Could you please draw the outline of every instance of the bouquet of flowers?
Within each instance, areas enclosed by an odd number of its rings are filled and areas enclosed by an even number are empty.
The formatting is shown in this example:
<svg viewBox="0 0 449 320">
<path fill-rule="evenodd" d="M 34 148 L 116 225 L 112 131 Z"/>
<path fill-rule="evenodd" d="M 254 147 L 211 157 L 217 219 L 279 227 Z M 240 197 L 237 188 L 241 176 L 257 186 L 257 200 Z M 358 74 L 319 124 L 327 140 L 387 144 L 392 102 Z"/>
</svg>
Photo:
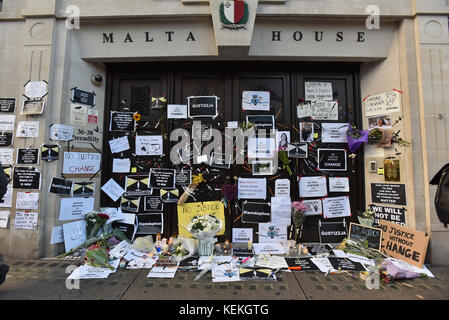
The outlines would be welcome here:
<svg viewBox="0 0 449 320">
<path fill-rule="evenodd" d="M 304 222 L 305 218 L 304 212 L 305 213 L 308 209 L 308 207 L 304 204 L 303 200 L 299 202 L 292 202 L 292 215 L 293 223 L 295 230 L 295 239 L 297 242 L 299 234 L 299 230 Z"/>
<path fill-rule="evenodd" d="M 205 215 L 198 215 L 192 218 L 190 222 L 186 228 L 192 235 L 199 239 L 212 238 L 221 230 L 222 226 L 222 221 L 212 215 L 207 214 Z"/>
<path fill-rule="evenodd" d="M 360 223 L 360 224 L 371 227 L 374 224 L 375 212 L 370 208 L 362 212 L 361 211 L 358 215 L 358 219 Z"/>
<path fill-rule="evenodd" d="M 368 134 L 369 134 L 368 130 L 361 130 L 357 129 L 354 125 L 349 124 L 347 132 L 347 141 L 349 150 L 353 153 L 357 152 L 359 148 L 364 144 L 362 143 L 368 143 Z"/>
</svg>

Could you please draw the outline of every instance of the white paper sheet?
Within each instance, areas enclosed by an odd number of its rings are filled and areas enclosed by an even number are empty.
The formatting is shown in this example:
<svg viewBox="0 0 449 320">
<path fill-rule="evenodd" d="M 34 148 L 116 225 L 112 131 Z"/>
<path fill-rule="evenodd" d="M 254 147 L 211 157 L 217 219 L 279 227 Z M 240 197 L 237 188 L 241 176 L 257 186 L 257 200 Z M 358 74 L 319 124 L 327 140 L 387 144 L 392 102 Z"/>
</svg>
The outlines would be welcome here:
<svg viewBox="0 0 449 320">
<path fill-rule="evenodd" d="M 14 165 L 14 149 L 12 148 L 3 148 L 5 149 L 0 149 L 0 162 L 3 166 L 8 165 Z"/>
<path fill-rule="evenodd" d="M 15 127 L 15 122 L 16 116 L 14 115 L 0 115 L 0 133 L 4 132 L 5 131 L 14 131 Z"/>
<path fill-rule="evenodd" d="M 319 268 L 321 272 L 326 273 L 330 272 L 334 272 L 338 271 L 334 269 L 328 258 L 319 258 L 313 257 L 315 258 L 311 258 L 311 261 Z"/>
<path fill-rule="evenodd" d="M 305 82 L 305 100 L 315 101 L 319 100 L 323 100 L 332 101 L 333 99 L 333 94 L 332 83 L 328 82 Z"/>
<path fill-rule="evenodd" d="M 38 226 L 37 227 L 38 221 L 38 212 L 20 211 L 16 211 L 15 215 L 14 224 L 14 228 L 17 229 L 33 230 L 37 230 Z"/>
<path fill-rule="evenodd" d="M 76 126 L 86 126 L 87 118 L 87 110 L 88 110 L 87 106 L 78 104 L 71 104 L 70 109 L 70 124 Z"/>
<path fill-rule="evenodd" d="M 278 225 L 271 223 L 259 223 L 258 226 L 259 243 L 277 243 L 281 242 L 286 243 L 287 241 L 287 226 L 285 225 Z"/>
<path fill-rule="evenodd" d="M 131 165 L 131 161 L 129 158 L 123 159 L 114 158 L 113 161 L 113 173 L 129 173 L 130 171 Z"/>
<path fill-rule="evenodd" d="M 132 244 L 131 244 L 126 241 L 122 241 L 109 251 L 109 255 L 114 258 L 117 259 L 119 259 L 126 255 L 131 249 Z"/>
<path fill-rule="evenodd" d="M 275 197 L 286 197 L 290 198 L 290 187 L 291 187 L 289 179 L 279 179 L 275 180 Z"/>
<path fill-rule="evenodd" d="M 12 206 L 12 201 L 13 187 L 11 184 L 7 186 L 7 191 L 2 200 L 0 200 L 0 208 L 11 208 Z"/>
<path fill-rule="evenodd" d="M 347 137 L 346 133 L 348 129 L 348 124 L 346 123 L 322 123 L 322 142 L 325 143 L 347 143 Z"/>
<path fill-rule="evenodd" d="M 106 279 L 113 271 L 107 268 L 96 268 L 92 266 L 86 265 L 82 265 L 73 271 L 71 275 L 67 278 L 68 280 L 89 279 Z"/>
<path fill-rule="evenodd" d="M 312 113 L 311 108 L 311 104 L 309 103 L 301 105 L 299 105 L 297 107 L 297 117 L 301 119 L 311 117 Z"/>
<path fill-rule="evenodd" d="M 253 229 L 251 228 L 233 228 L 232 231 L 232 243 L 242 243 L 253 242 Z"/>
<path fill-rule="evenodd" d="M 150 135 L 146 136 L 136 136 L 136 155 L 141 156 L 162 156 L 163 154 L 163 141 L 162 136 L 154 135 L 155 136 Z"/>
<path fill-rule="evenodd" d="M 264 178 L 260 179 L 256 178 L 238 178 L 238 199 L 266 199 L 267 194 L 267 180 Z"/>
<path fill-rule="evenodd" d="M 59 220 L 61 221 L 81 219 L 85 216 L 88 212 L 93 211 L 95 199 L 93 198 L 62 198 L 61 201 Z"/>
<path fill-rule="evenodd" d="M 434 278 L 434 276 L 429 269 L 425 266 L 421 269 L 408 263 L 404 261 L 399 260 L 394 258 L 387 258 L 392 261 L 394 265 L 395 265 L 399 268 L 407 270 L 411 272 L 417 272 L 415 273 L 425 274 L 429 277 Z"/>
<path fill-rule="evenodd" d="M 10 215 L 10 211 L 8 210 L 4 210 L 6 211 L 0 211 L 0 228 L 7 228 L 8 224 L 9 217 Z"/>
<path fill-rule="evenodd" d="M 38 210 L 39 208 L 39 193 L 22 192 L 18 192 L 17 194 L 16 205 L 16 209 L 33 210 Z"/>
<path fill-rule="evenodd" d="M 53 227 L 51 239 L 50 244 L 53 244 L 64 243 L 64 239 L 63 226 L 57 226 Z"/>
<path fill-rule="evenodd" d="M 106 224 L 109 224 L 115 221 L 117 221 L 121 220 L 125 218 L 125 216 L 120 207 L 116 208 L 100 208 L 100 212 L 107 214 L 109 217 L 109 218 L 106 222 Z"/>
<path fill-rule="evenodd" d="M 350 191 L 349 186 L 349 178 L 345 177 L 329 177 L 329 191 L 332 192 L 348 192 Z"/>
<path fill-rule="evenodd" d="M 276 256 L 263 256 L 262 258 L 260 255 L 255 265 L 257 267 L 267 268 L 272 269 L 277 269 L 288 268 L 288 265 L 284 257 Z"/>
<path fill-rule="evenodd" d="M 327 180 L 325 176 L 318 176 L 314 177 L 301 177 L 299 182 L 300 198 L 307 198 L 326 197 L 328 192 L 327 191 L 327 185 L 326 180 Z"/>
<path fill-rule="evenodd" d="M 266 91 L 244 91 L 242 94 L 242 109 L 248 111 L 270 111 L 270 92 Z"/>
<path fill-rule="evenodd" d="M 349 198 L 348 196 L 344 196 L 342 197 L 335 197 L 323 199 L 323 212 L 324 216 L 326 219 L 331 218 L 337 218 L 346 217 L 351 215 L 351 211 Z"/>
<path fill-rule="evenodd" d="M 54 141 L 69 141 L 73 139 L 74 131 L 74 126 L 59 124 L 55 124 L 51 126 L 50 131 L 50 139 Z"/>
<path fill-rule="evenodd" d="M 253 245 L 254 253 L 257 255 L 264 254 L 268 254 L 273 255 L 277 254 L 281 255 L 286 253 L 285 248 L 279 243 L 254 243 Z"/>
<path fill-rule="evenodd" d="M 283 226 L 291 226 L 291 199 L 288 197 L 271 197 L 271 223 L 276 225 Z"/>
<path fill-rule="evenodd" d="M 25 138 L 37 138 L 39 135 L 39 121 L 19 121 L 18 124 L 16 133 L 16 137 Z"/>
<path fill-rule="evenodd" d="M 311 116 L 313 120 L 323 121 L 330 120 L 336 121 L 339 120 L 338 113 L 339 107 L 337 102 L 329 101 L 314 101 L 311 105 L 312 114 Z"/>
<path fill-rule="evenodd" d="M 129 150 L 130 148 L 128 136 L 124 136 L 117 139 L 110 140 L 109 143 L 111 151 L 111 153 L 120 153 Z"/>
<path fill-rule="evenodd" d="M 308 209 L 304 214 L 306 215 L 304 216 L 322 215 L 323 212 L 322 203 L 321 199 L 315 199 L 313 200 L 304 200 L 304 204 Z"/>
<path fill-rule="evenodd" d="M 27 97 L 31 99 L 36 98 L 41 98 L 46 95 L 47 91 L 47 85 L 48 84 L 43 81 L 35 81 L 31 82 L 28 82 L 25 87 L 25 91 L 24 95 Z"/>
<path fill-rule="evenodd" d="M 63 226 L 64 240 L 66 252 L 68 252 L 73 249 L 82 244 L 86 241 L 86 220 L 81 220 L 70 223 L 64 224 Z"/>
<path fill-rule="evenodd" d="M 107 183 L 102 186 L 101 190 L 104 192 L 115 202 L 125 193 L 125 191 L 112 177 Z"/>
<path fill-rule="evenodd" d="M 224 264 L 226 265 L 215 265 L 212 269 L 212 281 L 215 283 L 240 281 L 239 272 L 239 268 L 238 266 L 234 264 L 229 264 L 231 265 Z"/>
<path fill-rule="evenodd" d="M 248 158 L 254 159 L 255 158 L 260 158 L 269 159 L 273 158 L 276 148 L 276 142 L 274 138 L 258 138 L 250 137 L 248 140 Z"/>
<path fill-rule="evenodd" d="M 388 92 L 376 95 L 370 96 L 364 101 L 365 108 L 367 117 L 380 115 L 385 114 L 389 114 L 399 112 L 401 111 L 401 96 L 399 92 L 395 91 Z"/>
<path fill-rule="evenodd" d="M 187 105 L 182 105 L 168 104 L 167 107 L 167 118 L 170 119 L 187 119 Z"/>
<path fill-rule="evenodd" d="M 177 271 L 177 267 L 153 267 L 149 273 L 147 277 L 150 278 L 162 278 L 173 279 L 175 276 Z"/>
</svg>

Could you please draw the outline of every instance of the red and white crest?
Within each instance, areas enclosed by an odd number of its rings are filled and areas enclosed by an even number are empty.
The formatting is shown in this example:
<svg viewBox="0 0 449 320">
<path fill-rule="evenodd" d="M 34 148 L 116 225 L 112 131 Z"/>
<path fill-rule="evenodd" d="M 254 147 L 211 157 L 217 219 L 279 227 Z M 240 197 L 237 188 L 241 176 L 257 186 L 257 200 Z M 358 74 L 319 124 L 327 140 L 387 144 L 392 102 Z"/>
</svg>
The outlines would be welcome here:
<svg viewBox="0 0 449 320">
<path fill-rule="evenodd" d="M 238 23 L 244 16 L 245 12 L 245 2 L 242 0 L 228 0 L 230 1 L 225 1 L 224 6 L 224 14 L 227 20 L 234 24 Z"/>
</svg>

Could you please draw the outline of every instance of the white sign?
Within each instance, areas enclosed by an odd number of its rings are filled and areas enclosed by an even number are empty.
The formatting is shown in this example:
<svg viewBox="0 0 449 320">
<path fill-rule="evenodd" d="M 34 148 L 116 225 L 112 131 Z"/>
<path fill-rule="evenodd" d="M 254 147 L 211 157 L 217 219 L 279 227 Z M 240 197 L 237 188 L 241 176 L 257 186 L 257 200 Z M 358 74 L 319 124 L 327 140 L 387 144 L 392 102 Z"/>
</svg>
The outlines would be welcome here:
<svg viewBox="0 0 449 320">
<path fill-rule="evenodd" d="M 271 223 L 281 226 L 290 226 L 292 221 L 291 216 L 291 199 L 288 197 L 271 197 Z"/>
<path fill-rule="evenodd" d="M 111 153 L 118 153 L 123 152 L 130 149 L 129 140 L 128 141 L 128 136 L 125 136 L 120 138 L 111 140 L 109 142 Z"/>
<path fill-rule="evenodd" d="M 275 181 L 275 197 L 289 197 L 290 199 L 290 180 L 288 179 L 278 179 L 276 180 Z"/>
<path fill-rule="evenodd" d="M 16 133 L 16 137 L 27 138 L 35 138 L 39 136 L 39 121 L 19 121 Z"/>
<path fill-rule="evenodd" d="M 285 249 L 281 243 L 254 243 L 253 246 L 255 255 L 259 255 L 263 254 L 268 255 L 273 255 L 277 254 L 281 255 L 286 253 Z"/>
<path fill-rule="evenodd" d="M 10 214 L 10 211 L 6 210 L 7 211 L 0 211 L 0 228 L 7 228 L 9 218 Z"/>
<path fill-rule="evenodd" d="M 60 221 L 72 220 L 81 219 L 89 212 L 93 211 L 94 207 L 94 203 L 95 199 L 93 198 L 62 198 L 61 201 L 60 211 L 59 218 Z"/>
<path fill-rule="evenodd" d="M 322 215 L 323 213 L 322 203 L 321 199 L 316 199 L 314 200 L 306 200 L 302 203 L 307 207 L 307 211 L 304 214 L 305 216 Z"/>
<path fill-rule="evenodd" d="M 3 166 L 6 165 L 13 165 L 14 163 L 13 155 L 14 153 L 14 149 L 10 148 L 5 149 L 3 148 L 1 149 L 0 150 L 0 162 Z"/>
<path fill-rule="evenodd" d="M 237 121 L 230 121 L 232 122 L 227 122 L 227 128 L 232 129 L 237 129 L 239 125 L 239 122 Z"/>
<path fill-rule="evenodd" d="M 47 83 L 43 81 L 37 81 L 33 82 L 28 82 L 25 87 L 25 96 L 32 99 L 35 98 L 41 98 L 47 94 Z"/>
<path fill-rule="evenodd" d="M 344 196 L 342 197 L 336 197 L 323 199 L 323 212 L 324 216 L 326 219 L 331 218 L 339 218 L 344 217 L 351 216 L 351 210 L 350 205 L 349 196 Z"/>
<path fill-rule="evenodd" d="M 39 193 L 22 192 L 18 192 L 17 194 L 16 205 L 16 209 L 31 210 L 38 210 L 39 208 Z"/>
<path fill-rule="evenodd" d="M 279 242 L 286 242 L 287 240 L 287 226 L 285 225 L 278 225 L 271 223 L 260 223 L 258 224 L 259 228 L 259 243 L 274 242 L 278 243 Z"/>
<path fill-rule="evenodd" d="M 302 177 L 299 182 L 299 189 L 301 198 L 305 198 L 326 197 L 327 195 L 327 183 L 325 176 L 320 176 L 316 177 Z"/>
<path fill-rule="evenodd" d="M 315 257 L 310 260 L 320 269 L 321 272 L 326 273 L 331 272 L 335 272 L 338 271 L 334 269 L 328 258 L 319 258 Z"/>
<path fill-rule="evenodd" d="M 385 114 L 389 114 L 399 112 L 401 111 L 401 97 L 399 92 L 395 91 L 385 93 L 381 94 L 372 96 L 370 96 L 364 101 L 366 113 L 367 117 L 375 116 Z"/>
<path fill-rule="evenodd" d="M 312 116 L 311 105 L 312 104 L 308 103 L 306 104 L 302 104 L 297 106 L 297 117 L 301 119 L 303 118 L 307 118 Z"/>
<path fill-rule="evenodd" d="M 347 137 L 346 133 L 348 129 L 348 124 L 346 123 L 322 123 L 322 142 L 325 143 L 347 143 Z"/>
<path fill-rule="evenodd" d="M 6 193 L 0 201 L 0 207 L 3 208 L 11 208 L 12 206 L 12 197 L 13 189 L 12 185 L 8 185 L 7 187 L 7 191 Z"/>
<path fill-rule="evenodd" d="M 326 82 L 305 82 L 305 100 L 315 101 L 322 100 L 332 101 L 333 99 L 333 94 L 332 83 Z"/>
<path fill-rule="evenodd" d="M 253 229 L 251 228 L 232 228 L 232 243 L 242 243 L 253 242 Z"/>
<path fill-rule="evenodd" d="M 180 105 L 168 104 L 167 109 L 167 118 L 170 119 L 187 119 L 187 105 Z"/>
<path fill-rule="evenodd" d="M 323 120 L 321 121 L 330 120 L 338 120 L 338 113 L 339 109 L 338 104 L 337 102 L 329 101 L 325 101 L 319 100 L 321 101 L 313 101 L 311 107 L 312 112 L 311 116 L 313 120 Z"/>
<path fill-rule="evenodd" d="M 56 226 L 54 227 L 53 227 L 50 244 L 53 244 L 64 243 L 64 239 L 63 226 Z"/>
<path fill-rule="evenodd" d="M 150 272 L 147 276 L 149 278 L 162 278 L 173 279 L 175 276 L 177 269 L 176 267 L 153 267 Z"/>
<path fill-rule="evenodd" d="M 122 159 L 114 158 L 113 161 L 113 173 L 130 173 L 131 161 L 129 158 Z"/>
<path fill-rule="evenodd" d="M 136 144 L 136 155 L 141 156 L 162 156 L 163 154 L 163 140 L 162 136 L 156 135 L 152 136 L 148 135 L 149 136 L 136 136 L 135 142 Z"/>
<path fill-rule="evenodd" d="M 270 111 L 270 92 L 266 91 L 244 91 L 242 95 L 242 109 L 246 111 Z"/>
<path fill-rule="evenodd" d="M 329 177 L 329 191 L 332 192 L 348 192 L 350 191 L 349 186 L 349 178 L 345 177 Z"/>
<path fill-rule="evenodd" d="M 65 224 L 64 223 L 63 228 L 64 240 L 66 252 L 69 252 L 70 250 L 75 248 L 82 244 L 86 241 L 86 221 L 84 220 L 74 222 Z"/>
<path fill-rule="evenodd" d="M 38 214 L 38 212 L 33 212 L 25 211 L 27 212 L 16 211 L 15 216 L 14 228 L 17 229 L 33 230 L 37 230 Z"/>
<path fill-rule="evenodd" d="M 252 178 L 238 178 L 238 199 L 266 199 L 267 187 L 267 180 L 264 178 L 260 179 Z"/>
<path fill-rule="evenodd" d="M 107 183 L 102 186 L 101 190 L 104 192 L 115 202 L 125 193 L 125 191 L 112 177 Z"/>
<path fill-rule="evenodd" d="M 70 141 L 73 139 L 74 133 L 74 128 L 73 126 L 58 124 L 53 124 L 50 129 L 50 140 L 57 141 Z"/>
<path fill-rule="evenodd" d="M 0 118 L 0 133 L 4 131 L 14 131 L 15 127 L 15 115 L 1 115 Z"/>
<path fill-rule="evenodd" d="M 67 280 L 71 280 L 92 279 L 106 279 L 113 271 L 108 268 L 99 268 L 88 265 L 81 265 L 81 266 L 74 270 L 71 275 L 67 278 Z"/>
<path fill-rule="evenodd" d="M 274 138 L 266 138 L 250 137 L 248 140 L 248 158 L 261 158 L 270 159 L 274 157 L 275 148 L 276 142 Z"/>
<path fill-rule="evenodd" d="M 86 126 L 87 120 L 87 113 L 88 109 L 87 106 L 83 105 L 75 104 L 71 104 L 70 109 L 70 124 L 74 125 L 75 126 Z"/>
<path fill-rule="evenodd" d="M 64 152 L 63 174 L 94 174 L 98 173 L 101 167 L 101 153 L 68 152 Z"/>
</svg>

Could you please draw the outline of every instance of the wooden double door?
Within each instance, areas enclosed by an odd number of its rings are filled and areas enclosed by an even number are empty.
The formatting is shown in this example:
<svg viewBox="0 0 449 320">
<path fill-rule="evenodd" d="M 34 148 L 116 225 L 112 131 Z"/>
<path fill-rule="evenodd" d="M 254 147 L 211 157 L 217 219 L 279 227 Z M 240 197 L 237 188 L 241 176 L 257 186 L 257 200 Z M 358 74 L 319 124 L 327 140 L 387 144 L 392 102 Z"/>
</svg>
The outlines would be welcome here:
<svg viewBox="0 0 449 320">
<path fill-rule="evenodd" d="M 291 141 L 299 141 L 298 129 L 304 120 L 297 117 L 297 104 L 305 95 L 305 82 L 328 82 L 332 84 L 334 100 L 338 102 L 338 121 L 325 121 L 330 122 L 361 124 L 361 111 L 359 90 L 358 65 L 341 63 L 337 64 L 328 63 L 310 64 L 289 62 L 281 63 L 254 63 L 218 62 L 210 63 L 188 62 L 137 64 L 108 64 L 107 95 L 105 109 L 103 166 L 102 171 L 102 184 L 113 178 L 124 187 L 126 173 L 112 173 L 113 158 L 131 158 L 131 167 L 136 167 L 138 172 L 145 175 L 152 167 L 175 168 L 179 169 L 183 166 L 174 166 L 170 160 L 170 150 L 178 141 L 170 141 L 170 134 L 174 129 L 181 128 L 192 131 L 192 119 L 167 119 L 161 111 L 150 107 L 153 98 L 162 96 L 166 97 L 168 104 L 187 104 L 187 96 L 218 96 L 218 117 L 214 119 L 201 119 L 202 124 L 211 126 L 224 134 L 228 122 L 233 121 L 245 122 L 247 115 L 274 115 L 277 130 L 290 132 Z M 123 136 L 123 133 L 108 131 L 111 111 L 139 112 L 146 125 L 136 134 L 165 135 L 163 157 L 139 157 L 135 155 L 132 136 L 130 140 L 131 149 L 119 155 L 112 155 L 107 141 Z M 276 179 L 290 179 L 292 201 L 300 200 L 298 178 L 308 176 L 323 176 L 322 172 L 317 171 L 316 150 L 320 148 L 339 149 L 348 149 L 346 144 L 325 144 L 320 141 L 322 121 L 313 121 L 314 125 L 315 140 L 310 150 L 312 156 L 307 161 L 291 159 L 292 176 L 282 169 L 274 176 L 267 176 L 267 202 L 274 195 Z M 220 201 L 223 197 L 221 189 L 223 184 L 235 184 L 238 177 L 254 177 L 250 171 L 241 165 L 232 165 L 230 169 L 218 170 L 204 164 L 183 167 L 193 170 L 193 174 L 203 173 L 207 182 L 200 185 L 195 196 L 187 202 Z M 340 193 L 329 193 L 328 197 L 349 196 L 353 216 L 345 219 L 353 221 L 357 211 L 364 209 L 365 197 L 363 171 L 363 150 L 360 150 L 354 160 L 347 158 L 347 170 L 331 173 L 327 172 L 327 176 L 349 177 L 350 192 Z M 257 225 L 243 223 L 241 217 L 242 200 L 235 200 L 225 211 L 226 234 L 219 240 L 232 239 L 232 228 L 254 228 L 254 241 L 258 242 Z M 270 111 L 242 111 L 242 91 L 269 91 L 271 100 Z M 178 234 L 177 204 L 166 204 L 164 208 L 164 236 Z M 306 218 L 301 241 L 318 242 L 318 222 L 323 216 L 311 216 Z M 101 201 L 102 206 L 120 206 L 119 202 L 114 202 L 103 193 Z M 178 192 L 183 193 L 182 186 Z M 154 194 L 160 192 L 154 189 Z"/>
</svg>

